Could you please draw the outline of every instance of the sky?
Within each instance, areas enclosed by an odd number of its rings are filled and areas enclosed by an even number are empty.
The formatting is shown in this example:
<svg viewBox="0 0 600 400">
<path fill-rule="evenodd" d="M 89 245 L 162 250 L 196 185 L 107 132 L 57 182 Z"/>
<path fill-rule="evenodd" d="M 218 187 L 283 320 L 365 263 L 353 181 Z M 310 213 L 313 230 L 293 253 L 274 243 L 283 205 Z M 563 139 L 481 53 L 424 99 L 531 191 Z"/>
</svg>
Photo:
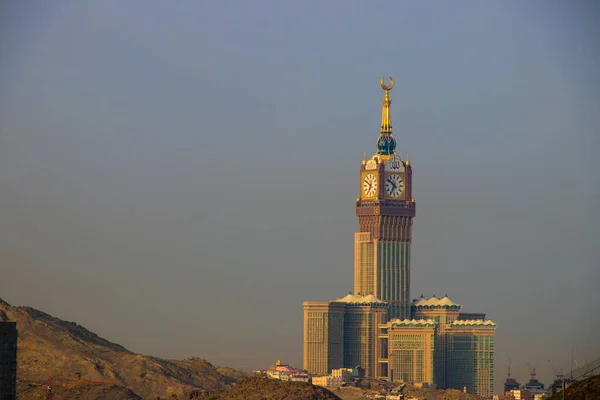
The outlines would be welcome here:
<svg viewBox="0 0 600 400">
<path fill-rule="evenodd" d="M 215 364 L 241 368 L 264 368 L 278 359 L 299 367 L 302 363 L 302 301 L 340 298 L 353 288 L 353 234 L 358 228 L 354 202 L 360 190 L 359 170 L 364 153 L 372 156 L 380 129 L 381 75 L 394 77 L 392 116 L 398 154 L 410 154 L 417 212 L 413 227 L 411 297 L 447 294 L 467 312 L 483 312 L 496 323 L 496 389 L 500 390 L 511 357 L 513 378 L 528 381 L 528 362 L 535 366 L 541 381 L 550 384 L 555 370 L 585 363 L 599 357 L 600 206 L 600 74 L 600 7 L 593 1 L 414 2 L 356 1 L 243 2 L 85 1 L 34 2 L 4 1 L 0 9 L 0 297 L 14 305 L 27 305 L 79 324 L 136 352 L 168 358 L 202 357 Z"/>
</svg>

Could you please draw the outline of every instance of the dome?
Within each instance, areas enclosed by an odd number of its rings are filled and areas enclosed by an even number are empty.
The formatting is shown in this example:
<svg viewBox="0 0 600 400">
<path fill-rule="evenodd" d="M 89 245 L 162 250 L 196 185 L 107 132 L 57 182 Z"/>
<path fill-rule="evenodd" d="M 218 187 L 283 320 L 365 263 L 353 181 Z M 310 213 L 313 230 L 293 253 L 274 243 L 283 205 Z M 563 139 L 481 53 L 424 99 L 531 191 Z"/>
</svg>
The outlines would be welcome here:
<svg viewBox="0 0 600 400">
<path fill-rule="evenodd" d="M 403 327 L 433 327 L 437 325 L 436 321 L 432 319 L 423 320 L 413 319 L 406 319 L 402 320 L 398 319 L 394 319 L 389 322 L 392 327 L 398 326 Z"/>
<path fill-rule="evenodd" d="M 388 305 L 383 301 L 382 301 L 377 298 L 372 294 L 365 296 L 359 295 L 355 295 L 350 293 L 344 297 L 334 300 L 336 302 L 341 302 L 351 304 L 375 304 Z"/>
<path fill-rule="evenodd" d="M 419 299 L 414 299 L 412 303 L 412 307 L 424 307 L 447 308 L 459 308 L 462 306 L 454 302 L 450 299 L 447 295 L 442 298 L 438 298 L 434 295 L 430 298 L 425 298 L 422 294 Z"/>
<path fill-rule="evenodd" d="M 396 142 L 392 134 L 382 133 L 379 137 L 377 141 L 377 154 L 386 155 L 390 155 L 395 154 Z"/>
<path fill-rule="evenodd" d="M 490 320 L 456 320 L 452 322 L 453 327 L 454 326 L 469 326 L 488 327 L 495 327 L 496 325 L 497 324 Z"/>
</svg>

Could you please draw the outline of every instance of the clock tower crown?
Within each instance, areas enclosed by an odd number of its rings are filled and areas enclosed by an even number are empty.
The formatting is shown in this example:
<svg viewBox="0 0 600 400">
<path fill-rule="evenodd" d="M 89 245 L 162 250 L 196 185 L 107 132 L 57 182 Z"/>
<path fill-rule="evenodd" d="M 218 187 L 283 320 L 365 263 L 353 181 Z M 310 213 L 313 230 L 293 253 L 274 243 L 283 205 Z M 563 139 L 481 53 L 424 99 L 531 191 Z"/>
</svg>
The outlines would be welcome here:
<svg viewBox="0 0 600 400">
<path fill-rule="evenodd" d="M 375 212 L 376 210 L 390 212 L 396 215 L 403 215 L 414 216 L 414 201 L 412 201 L 412 169 L 407 155 L 404 161 L 396 151 L 396 141 L 392 135 L 391 108 L 392 100 L 389 95 L 389 91 L 393 88 L 394 82 L 392 77 L 386 86 L 383 76 L 380 81 L 380 85 L 384 92 L 382 103 L 380 134 L 377 141 L 377 151 L 369 160 L 363 159 L 361 166 L 361 188 L 360 195 L 357 201 L 357 212 L 361 214 Z"/>
</svg>

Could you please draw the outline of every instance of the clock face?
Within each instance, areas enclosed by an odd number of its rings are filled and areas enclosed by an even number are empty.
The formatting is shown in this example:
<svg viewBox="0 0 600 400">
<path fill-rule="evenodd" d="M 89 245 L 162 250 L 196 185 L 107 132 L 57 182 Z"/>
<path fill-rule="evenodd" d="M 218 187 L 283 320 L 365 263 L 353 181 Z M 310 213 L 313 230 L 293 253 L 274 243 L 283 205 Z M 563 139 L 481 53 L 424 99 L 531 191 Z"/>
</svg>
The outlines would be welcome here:
<svg viewBox="0 0 600 400">
<path fill-rule="evenodd" d="M 363 184 L 363 191 L 365 195 L 369 197 L 373 197 L 375 195 L 377 188 L 377 180 L 375 175 L 373 174 L 367 174 L 364 179 Z"/>
<path fill-rule="evenodd" d="M 391 174 L 386 178 L 385 185 L 386 193 L 390 196 L 395 198 L 400 197 L 403 191 L 403 182 L 401 176 L 398 174 Z"/>
</svg>

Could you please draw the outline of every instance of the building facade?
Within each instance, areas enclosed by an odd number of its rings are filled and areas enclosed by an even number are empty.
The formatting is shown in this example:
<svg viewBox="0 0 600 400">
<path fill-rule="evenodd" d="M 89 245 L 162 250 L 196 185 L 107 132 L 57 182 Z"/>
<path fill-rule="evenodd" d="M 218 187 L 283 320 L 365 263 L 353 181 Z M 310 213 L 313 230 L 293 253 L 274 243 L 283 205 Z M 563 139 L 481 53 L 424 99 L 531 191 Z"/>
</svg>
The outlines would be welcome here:
<svg viewBox="0 0 600 400">
<path fill-rule="evenodd" d="M 455 303 L 446 296 L 440 299 L 434 295 L 430 298 L 426 298 L 421 295 L 420 299 L 413 300 L 411 308 L 414 319 L 433 319 L 437 324 L 436 337 L 437 337 L 435 350 L 436 356 L 434 369 L 435 383 L 440 387 L 446 387 L 447 363 L 447 337 L 446 333 L 450 326 L 458 317 L 461 306 Z"/>
<path fill-rule="evenodd" d="M 494 378 L 495 330 L 497 325 L 489 320 L 455 320 L 447 331 L 447 355 L 446 360 L 447 364 L 446 387 L 460 389 L 466 387 L 468 392 L 477 394 L 486 397 L 492 395 L 494 390 Z"/>
<path fill-rule="evenodd" d="M 328 302 L 304 301 L 304 368 L 313 374 L 325 375 L 335 368 L 360 368 L 368 378 L 379 378 L 422 385 L 434 385 L 440 388 L 455 388 L 484 396 L 494 393 L 493 369 L 495 324 L 480 313 L 460 313 L 461 306 L 445 296 L 410 300 L 410 288 L 412 228 L 416 208 L 412 188 L 412 168 L 408 155 L 403 160 L 396 152 L 396 140 L 392 133 L 391 100 L 389 93 L 393 86 L 393 79 L 387 86 L 382 77 L 380 84 L 384 91 L 380 131 L 374 156 L 362 161 L 360 169 L 360 193 L 356 201 L 359 230 L 354 235 L 354 294 Z"/>
<path fill-rule="evenodd" d="M 372 375 L 379 358 L 377 334 L 379 325 L 386 321 L 388 305 L 372 295 L 364 296 L 349 294 L 347 296 L 330 301 L 304 301 L 304 350 L 303 365 L 305 370 L 316 375 L 327 375 L 334 369 L 345 367 L 351 368 L 359 366 L 363 368 L 367 377 Z"/>
<path fill-rule="evenodd" d="M 337 376 L 327 375 L 325 376 L 313 377 L 312 380 L 312 384 L 317 386 L 328 387 L 338 387 L 342 385 L 344 383 L 341 377 Z"/>
<path fill-rule="evenodd" d="M 388 304 L 378 299 L 372 295 L 364 296 L 350 294 L 336 301 L 345 303 L 344 332 L 344 366 L 349 368 L 360 366 L 365 369 L 365 376 L 374 376 L 379 357 L 378 327 L 387 320 Z"/>
<path fill-rule="evenodd" d="M 0 321 L 0 399 L 5 400 L 11 400 L 16 399 L 17 357 L 17 335 L 16 322 Z"/>
<path fill-rule="evenodd" d="M 436 339 L 436 331 L 437 323 L 433 320 L 403 320 L 395 319 L 380 327 L 381 331 L 380 337 L 382 351 L 381 368 L 378 377 L 392 381 L 399 381 L 413 383 L 434 384 L 434 355 Z"/>
<path fill-rule="evenodd" d="M 332 301 L 304 301 L 304 341 L 303 368 L 312 374 L 319 375 L 327 375 L 332 369 L 343 367 L 344 357 L 344 322 L 345 304 Z"/>
</svg>

